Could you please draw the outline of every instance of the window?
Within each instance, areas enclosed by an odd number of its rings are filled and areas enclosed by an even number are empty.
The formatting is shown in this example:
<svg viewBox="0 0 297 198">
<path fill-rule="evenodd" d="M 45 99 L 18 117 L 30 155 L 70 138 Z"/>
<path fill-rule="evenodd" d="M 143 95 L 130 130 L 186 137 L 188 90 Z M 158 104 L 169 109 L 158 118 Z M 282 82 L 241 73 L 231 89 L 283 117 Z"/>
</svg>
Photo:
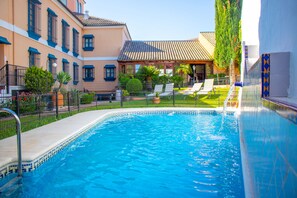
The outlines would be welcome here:
<svg viewBox="0 0 297 198">
<path fill-rule="evenodd" d="M 68 60 L 63 58 L 62 61 L 62 68 L 63 72 L 65 72 L 69 74 L 69 64 Z"/>
<path fill-rule="evenodd" d="M 56 62 L 57 58 L 53 55 L 52 54 L 48 54 L 48 70 L 53 76 L 55 80 L 56 78 Z"/>
<path fill-rule="evenodd" d="M 53 46 L 51 47 L 55 47 L 57 44 L 57 15 L 49 8 L 47 9 L 48 13 L 48 38 L 47 42 L 48 40 L 48 45 Z"/>
<path fill-rule="evenodd" d="M 67 6 L 67 0 L 61 0 L 62 3 Z"/>
<path fill-rule="evenodd" d="M 82 6 L 80 2 L 79 4 L 79 0 L 76 0 L 76 11 L 79 13 L 83 12 L 82 11 Z"/>
<path fill-rule="evenodd" d="M 83 68 L 83 76 L 84 76 L 83 80 L 87 82 L 89 82 L 94 81 L 94 75 L 95 77 L 94 72 L 94 66 L 92 65 L 84 65 Z"/>
<path fill-rule="evenodd" d="M 66 53 L 68 53 L 70 44 L 69 43 L 69 24 L 64 20 L 62 20 L 62 51 Z"/>
<path fill-rule="evenodd" d="M 28 0 L 28 33 L 29 37 L 34 38 L 32 39 L 38 40 L 41 36 L 41 23 L 40 25 L 41 19 L 41 2 L 38 0 Z"/>
<path fill-rule="evenodd" d="M 28 50 L 29 54 L 29 67 L 34 66 L 39 66 L 40 56 L 40 52 L 36 49 L 31 47 L 30 46 Z"/>
<path fill-rule="evenodd" d="M 115 81 L 116 77 L 115 79 L 115 67 L 116 69 L 115 65 L 105 65 L 104 70 L 105 68 L 105 81 Z"/>
<path fill-rule="evenodd" d="M 86 34 L 88 35 L 84 35 L 83 38 L 83 50 L 86 51 L 93 51 L 94 49 L 94 44 L 93 46 L 94 40 L 94 36 L 91 34 Z"/>
<path fill-rule="evenodd" d="M 79 80 L 79 65 L 78 64 L 74 62 L 73 65 L 73 84 L 76 85 L 78 84 Z"/>
<path fill-rule="evenodd" d="M 79 54 L 79 45 L 77 44 L 79 44 L 78 40 L 79 42 L 79 32 L 75 29 L 73 27 L 73 54 L 76 58 Z"/>
</svg>

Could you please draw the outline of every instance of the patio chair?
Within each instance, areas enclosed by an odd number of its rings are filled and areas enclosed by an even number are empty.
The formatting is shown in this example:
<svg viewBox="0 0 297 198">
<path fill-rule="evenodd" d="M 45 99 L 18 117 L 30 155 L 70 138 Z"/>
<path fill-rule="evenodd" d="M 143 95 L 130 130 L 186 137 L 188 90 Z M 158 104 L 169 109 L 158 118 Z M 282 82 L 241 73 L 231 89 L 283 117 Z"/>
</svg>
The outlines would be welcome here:
<svg viewBox="0 0 297 198">
<path fill-rule="evenodd" d="M 213 84 L 214 83 L 214 79 L 205 79 L 204 85 L 202 89 L 196 93 L 199 95 L 209 95 L 209 93 L 214 92 L 215 94 Z"/>
<path fill-rule="evenodd" d="M 202 85 L 202 83 L 195 83 L 191 89 L 187 91 L 186 91 L 183 93 L 184 97 L 184 99 L 189 95 L 195 94 L 194 93 L 199 91 L 201 89 Z"/>
<path fill-rule="evenodd" d="M 173 93 L 174 83 L 168 83 L 170 84 L 166 84 L 165 89 L 165 91 L 159 95 L 161 96 L 159 97 L 169 96 L 169 98 L 172 94 L 173 96 Z"/>
<path fill-rule="evenodd" d="M 154 92 L 147 95 L 147 97 L 152 97 L 156 96 L 157 91 L 158 93 L 162 93 L 163 89 L 163 84 L 157 84 L 156 86 L 155 84 L 154 91 Z"/>
</svg>

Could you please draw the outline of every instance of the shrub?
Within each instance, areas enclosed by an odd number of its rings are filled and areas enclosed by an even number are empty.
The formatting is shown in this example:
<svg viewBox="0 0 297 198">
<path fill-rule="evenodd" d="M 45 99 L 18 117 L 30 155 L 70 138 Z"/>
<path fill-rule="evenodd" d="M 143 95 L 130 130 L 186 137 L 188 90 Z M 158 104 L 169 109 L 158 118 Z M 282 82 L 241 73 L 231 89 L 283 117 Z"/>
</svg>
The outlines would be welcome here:
<svg viewBox="0 0 297 198">
<path fill-rule="evenodd" d="M 119 76 L 119 83 L 121 88 L 125 89 L 126 87 L 126 85 L 131 78 L 131 75 L 129 74 L 120 73 Z"/>
<path fill-rule="evenodd" d="M 122 90 L 123 97 L 124 96 L 129 96 L 130 95 L 128 91 L 126 90 Z"/>
<path fill-rule="evenodd" d="M 91 104 L 94 100 L 95 93 L 85 93 L 87 94 L 83 94 L 81 97 L 81 99 L 80 103 L 83 104 Z"/>
<path fill-rule="evenodd" d="M 126 86 L 127 91 L 130 93 L 136 93 L 140 91 L 142 91 L 143 87 L 143 86 L 140 80 L 135 78 L 130 80 L 129 80 Z"/>
<path fill-rule="evenodd" d="M 184 78 L 183 80 L 183 76 L 182 78 L 181 76 L 176 74 L 177 75 L 173 75 L 171 78 L 171 80 L 174 84 L 176 86 L 180 88 L 182 86 Z"/>
<path fill-rule="evenodd" d="M 26 71 L 24 79 L 25 81 L 25 87 L 32 92 L 35 93 L 41 94 L 42 93 L 48 93 L 51 89 L 54 83 L 54 79 L 51 73 L 47 71 L 42 69 L 35 66 L 28 68 Z"/>
</svg>

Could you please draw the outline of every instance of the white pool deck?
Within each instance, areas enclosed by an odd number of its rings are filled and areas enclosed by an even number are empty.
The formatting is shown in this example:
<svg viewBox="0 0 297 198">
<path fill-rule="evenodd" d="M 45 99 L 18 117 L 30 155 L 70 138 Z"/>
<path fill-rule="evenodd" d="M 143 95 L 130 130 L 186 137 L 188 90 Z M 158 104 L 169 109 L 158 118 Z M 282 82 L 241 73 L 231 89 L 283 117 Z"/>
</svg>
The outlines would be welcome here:
<svg viewBox="0 0 297 198">
<path fill-rule="evenodd" d="M 172 111 L 185 110 L 194 110 L 218 111 L 222 111 L 222 108 L 213 109 L 189 108 L 133 108 L 129 109 L 122 109 L 102 110 L 92 111 L 80 113 L 58 121 L 31 130 L 21 134 L 22 152 L 22 161 L 33 161 L 51 150 L 63 142 L 87 129 L 91 127 L 95 124 L 105 119 L 110 115 L 117 113 L 123 113 L 145 111 L 157 111 L 168 110 Z M 17 140 L 16 135 L 5 139 L 0 140 L 0 168 L 9 165 L 7 164 L 17 163 Z"/>
</svg>

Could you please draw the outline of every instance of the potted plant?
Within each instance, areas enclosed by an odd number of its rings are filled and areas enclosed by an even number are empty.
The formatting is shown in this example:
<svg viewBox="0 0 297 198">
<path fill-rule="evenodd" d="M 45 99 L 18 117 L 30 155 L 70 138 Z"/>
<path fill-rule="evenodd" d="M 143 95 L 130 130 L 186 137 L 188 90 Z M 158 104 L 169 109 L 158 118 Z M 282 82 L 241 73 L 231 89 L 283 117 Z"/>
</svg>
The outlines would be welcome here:
<svg viewBox="0 0 297 198">
<path fill-rule="evenodd" d="M 156 92 L 155 98 L 154 96 L 153 99 L 152 99 L 154 104 L 159 104 L 160 103 L 160 99 L 159 92 Z"/>
<path fill-rule="evenodd" d="M 126 90 L 122 90 L 123 98 L 124 101 L 129 101 L 130 99 L 130 95 L 128 91 Z"/>
<path fill-rule="evenodd" d="M 63 95 L 60 91 L 63 85 L 69 84 L 67 83 L 72 79 L 70 75 L 67 73 L 62 71 L 57 74 L 57 80 L 59 84 L 58 88 L 55 88 L 54 91 L 57 92 L 58 98 L 58 106 L 63 106 L 64 104 L 64 99 Z M 53 95 L 53 101 L 55 105 L 56 99 L 56 94 Z"/>
</svg>

